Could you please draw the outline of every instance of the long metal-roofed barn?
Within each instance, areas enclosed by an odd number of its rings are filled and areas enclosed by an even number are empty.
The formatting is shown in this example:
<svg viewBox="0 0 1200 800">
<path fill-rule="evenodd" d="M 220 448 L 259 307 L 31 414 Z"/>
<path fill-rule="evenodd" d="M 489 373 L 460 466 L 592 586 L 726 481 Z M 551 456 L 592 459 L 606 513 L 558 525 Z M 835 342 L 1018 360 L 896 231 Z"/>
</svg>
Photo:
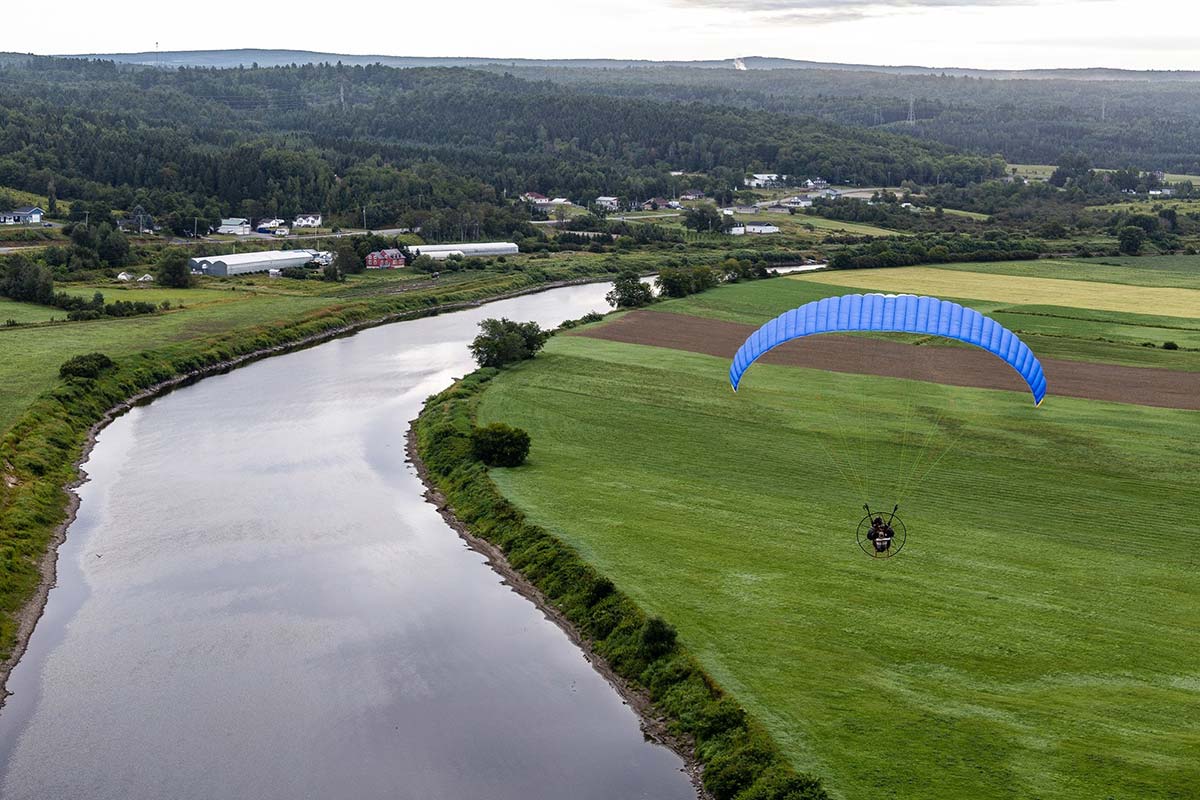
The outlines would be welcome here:
<svg viewBox="0 0 1200 800">
<path fill-rule="evenodd" d="M 221 277 L 295 267 L 302 267 L 315 259 L 315 252 L 310 250 L 286 250 L 284 251 L 269 251 L 191 258 L 188 263 L 192 270 L 197 270 L 209 275 Z"/>
<path fill-rule="evenodd" d="M 518 253 L 519 249 L 516 244 L 507 242 L 487 242 L 483 243 L 465 243 L 434 245 L 408 245 L 407 248 L 413 256 L 426 255 L 435 260 L 443 260 L 454 255 L 460 255 L 466 257 L 496 255 L 510 255 Z"/>
</svg>

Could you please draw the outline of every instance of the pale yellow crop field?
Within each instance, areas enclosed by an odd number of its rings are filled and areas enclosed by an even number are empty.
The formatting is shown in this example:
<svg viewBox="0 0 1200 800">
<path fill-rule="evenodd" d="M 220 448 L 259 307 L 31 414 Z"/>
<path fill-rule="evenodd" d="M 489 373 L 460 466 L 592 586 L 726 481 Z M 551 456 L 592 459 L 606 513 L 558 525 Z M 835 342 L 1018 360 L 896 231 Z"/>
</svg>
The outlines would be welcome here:
<svg viewBox="0 0 1200 800">
<path fill-rule="evenodd" d="M 924 267 L 896 268 L 864 270 L 839 270 L 788 277 L 794 279 L 892 293 L 908 293 L 947 297 L 970 298 L 1022 305 L 1051 305 L 1111 311 L 1194 318 L 1200 313 L 1200 289 L 1149 287 L 1085 281 L 963 272 Z"/>
</svg>

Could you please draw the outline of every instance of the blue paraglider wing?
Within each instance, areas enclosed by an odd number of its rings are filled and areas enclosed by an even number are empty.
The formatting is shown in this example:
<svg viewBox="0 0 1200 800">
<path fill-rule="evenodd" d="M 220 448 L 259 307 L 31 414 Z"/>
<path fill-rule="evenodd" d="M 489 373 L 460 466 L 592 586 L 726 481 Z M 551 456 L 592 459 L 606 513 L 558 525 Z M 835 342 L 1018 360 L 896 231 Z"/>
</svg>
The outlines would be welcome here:
<svg viewBox="0 0 1200 800">
<path fill-rule="evenodd" d="M 1018 372 L 1028 385 L 1036 404 L 1040 405 L 1046 393 L 1047 384 L 1042 367 L 1030 348 L 1013 333 L 994 320 L 957 303 L 926 296 L 869 294 L 849 294 L 815 301 L 786 312 L 765 324 L 751 335 L 735 354 L 729 373 L 730 382 L 735 392 L 744 373 L 757 358 L 784 342 L 811 335 L 833 332 L 868 331 L 918 333 L 956 339 L 979 347 L 998 356 Z"/>
</svg>

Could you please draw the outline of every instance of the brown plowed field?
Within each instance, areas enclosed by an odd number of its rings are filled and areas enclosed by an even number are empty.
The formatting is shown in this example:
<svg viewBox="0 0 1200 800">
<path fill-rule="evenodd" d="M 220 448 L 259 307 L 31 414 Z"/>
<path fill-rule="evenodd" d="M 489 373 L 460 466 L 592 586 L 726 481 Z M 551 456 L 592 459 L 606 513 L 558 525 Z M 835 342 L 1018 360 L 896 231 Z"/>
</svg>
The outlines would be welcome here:
<svg viewBox="0 0 1200 800">
<path fill-rule="evenodd" d="M 1027 391 L 1023 380 L 991 354 L 975 348 L 920 346 L 920 358 L 913 358 L 913 345 L 855 336 L 821 335 L 784 343 L 759 359 L 763 363 L 807 367 L 841 372 L 871 374 L 972 387 Z M 1048 399 L 1056 395 L 1200 411 L 1200 373 L 1056 359 L 1040 359 L 1048 381 Z M 757 326 L 671 313 L 638 310 L 581 334 L 598 339 L 671 348 L 729 358 Z"/>
</svg>

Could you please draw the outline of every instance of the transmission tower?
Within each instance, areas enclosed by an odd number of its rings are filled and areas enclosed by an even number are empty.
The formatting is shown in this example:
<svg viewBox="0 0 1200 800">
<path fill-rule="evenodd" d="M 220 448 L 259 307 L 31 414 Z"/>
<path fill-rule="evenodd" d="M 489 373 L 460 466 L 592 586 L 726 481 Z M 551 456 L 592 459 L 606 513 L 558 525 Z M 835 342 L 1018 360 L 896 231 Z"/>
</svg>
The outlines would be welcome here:
<svg viewBox="0 0 1200 800">
<path fill-rule="evenodd" d="M 916 122 L 915 111 L 915 97 L 911 94 L 910 96 L 907 119 L 907 124 L 910 126 L 915 126 Z"/>
</svg>

